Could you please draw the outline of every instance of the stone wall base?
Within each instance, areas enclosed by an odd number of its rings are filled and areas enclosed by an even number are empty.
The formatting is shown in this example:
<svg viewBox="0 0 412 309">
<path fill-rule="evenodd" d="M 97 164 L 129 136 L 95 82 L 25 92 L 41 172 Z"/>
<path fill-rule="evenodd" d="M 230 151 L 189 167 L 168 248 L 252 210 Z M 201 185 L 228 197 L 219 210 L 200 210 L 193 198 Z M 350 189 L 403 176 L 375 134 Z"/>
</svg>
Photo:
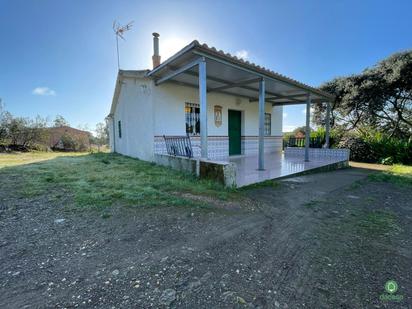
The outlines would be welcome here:
<svg viewBox="0 0 412 309">
<path fill-rule="evenodd" d="M 173 156 L 165 154 L 155 154 L 154 159 L 155 163 L 164 166 L 193 175 L 195 175 L 201 179 L 207 179 L 215 181 L 229 187 L 236 187 L 236 166 L 234 163 L 226 162 L 220 162 L 208 160 L 203 160 L 195 158 L 190 158 L 178 156 Z"/>
</svg>

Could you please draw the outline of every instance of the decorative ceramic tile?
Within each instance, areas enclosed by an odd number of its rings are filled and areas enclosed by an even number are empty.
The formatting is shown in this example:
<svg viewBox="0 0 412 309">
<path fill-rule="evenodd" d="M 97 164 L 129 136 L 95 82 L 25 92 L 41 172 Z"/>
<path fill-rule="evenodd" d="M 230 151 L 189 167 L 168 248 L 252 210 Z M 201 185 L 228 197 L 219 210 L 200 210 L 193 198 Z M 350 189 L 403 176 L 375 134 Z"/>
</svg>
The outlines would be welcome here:
<svg viewBox="0 0 412 309">
<path fill-rule="evenodd" d="M 241 144 L 242 150 L 242 154 L 248 155 L 257 154 L 258 152 L 258 136 L 242 136 Z M 266 136 L 264 139 L 264 151 L 265 153 L 270 152 L 274 152 L 281 151 L 282 149 L 282 137 L 272 136 Z"/>
<path fill-rule="evenodd" d="M 337 149 L 317 148 L 309 148 L 309 159 L 329 159 L 329 158 L 345 160 L 349 160 L 349 156 L 350 152 L 349 149 Z M 295 147 L 287 147 L 284 151 L 285 157 L 304 157 L 305 152 L 305 148 Z"/>
<path fill-rule="evenodd" d="M 227 136 L 208 136 L 208 157 L 211 159 L 221 159 L 229 156 L 229 140 Z M 249 155 L 258 153 L 258 136 L 241 136 L 241 150 L 242 154 Z M 265 139 L 265 143 L 264 152 L 279 152 L 282 148 L 282 137 L 268 136 Z M 166 145 L 162 136 L 154 136 L 154 153 L 159 154 L 167 154 Z M 192 146 L 193 154 L 195 158 L 200 157 L 201 150 L 200 145 L 200 136 L 191 136 L 190 138 Z"/>
</svg>

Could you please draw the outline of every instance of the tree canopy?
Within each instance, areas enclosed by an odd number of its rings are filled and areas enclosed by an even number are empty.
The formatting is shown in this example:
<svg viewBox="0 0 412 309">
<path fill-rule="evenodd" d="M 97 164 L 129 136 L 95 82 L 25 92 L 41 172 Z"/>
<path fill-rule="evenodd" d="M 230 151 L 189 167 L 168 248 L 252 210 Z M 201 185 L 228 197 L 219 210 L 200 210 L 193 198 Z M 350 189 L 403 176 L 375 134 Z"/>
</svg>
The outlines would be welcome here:
<svg viewBox="0 0 412 309">
<path fill-rule="evenodd" d="M 355 129 L 361 131 L 367 128 L 372 128 L 378 131 L 385 132 L 394 137 L 405 138 L 409 138 L 412 133 L 412 51 L 407 51 L 396 53 L 372 67 L 365 69 L 362 73 L 346 77 L 342 77 L 336 78 L 326 83 L 319 88 L 335 95 L 337 99 L 332 103 L 331 124 L 335 127 L 340 126 L 347 130 Z M 314 122 L 319 125 L 324 121 L 325 106 L 315 106 L 314 118 Z"/>
<path fill-rule="evenodd" d="M 94 137 L 94 142 L 99 146 L 103 145 L 107 145 L 109 142 L 109 136 L 108 127 L 106 122 L 101 122 L 96 124 L 95 135 L 96 133 L 95 139 Z"/>
<path fill-rule="evenodd" d="M 69 122 L 62 116 L 61 115 L 57 115 L 53 122 L 53 126 L 56 127 L 70 126 Z"/>
</svg>

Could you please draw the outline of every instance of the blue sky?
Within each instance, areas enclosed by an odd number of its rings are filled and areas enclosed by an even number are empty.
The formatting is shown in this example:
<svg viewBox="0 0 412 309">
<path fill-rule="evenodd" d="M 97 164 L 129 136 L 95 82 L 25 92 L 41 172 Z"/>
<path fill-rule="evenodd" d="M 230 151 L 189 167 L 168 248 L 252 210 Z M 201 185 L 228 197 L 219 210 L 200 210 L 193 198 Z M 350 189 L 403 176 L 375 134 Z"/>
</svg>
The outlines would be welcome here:
<svg viewBox="0 0 412 309">
<path fill-rule="evenodd" d="M 121 69 L 141 69 L 150 68 L 152 49 L 151 32 L 160 32 L 160 50 L 163 60 L 194 39 L 234 54 L 238 53 L 256 63 L 313 86 L 317 86 L 334 77 L 356 73 L 397 51 L 412 48 L 412 1 L 351 1 L 347 0 L 309 1 L 288 0 L 278 1 L 170 1 L 40 0 L 0 0 L 0 97 L 6 105 L 6 109 L 18 116 L 47 116 L 53 119 L 56 114 L 62 114 L 73 126 L 88 125 L 91 129 L 108 114 L 114 89 L 117 67 L 112 21 L 116 19 L 122 24 L 134 20 L 133 30 L 126 34 L 126 42 L 120 42 Z M 284 114 L 284 130 L 304 124 L 303 106 L 285 107 Z"/>
</svg>

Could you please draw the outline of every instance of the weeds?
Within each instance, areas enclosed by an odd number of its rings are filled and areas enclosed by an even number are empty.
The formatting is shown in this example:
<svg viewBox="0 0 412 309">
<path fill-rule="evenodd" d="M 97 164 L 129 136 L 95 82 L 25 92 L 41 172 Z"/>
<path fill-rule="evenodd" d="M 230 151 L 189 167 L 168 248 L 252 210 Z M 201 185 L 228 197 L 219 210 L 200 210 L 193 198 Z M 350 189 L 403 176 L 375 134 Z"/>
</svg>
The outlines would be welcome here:
<svg viewBox="0 0 412 309">
<path fill-rule="evenodd" d="M 396 217 L 393 213 L 385 211 L 368 211 L 370 212 L 365 212 L 355 217 L 355 221 L 353 223 L 355 230 L 361 233 L 370 235 L 381 236 L 386 236 L 397 233 L 401 231 L 401 229 L 397 223 Z"/>
<path fill-rule="evenodd" d="M 22 175 L 22 181 L 20 191 L 21 197 L 33 197 L 39 195 L 48 194 L 62 189 L 67 190 L 66 196 L 71 194 L 77 206 L 84 207 L 96 207 L 100 208 L 117 204 L 136 206 L 189 206 L 203 208 L 208 207 L 204 203 L 191 199 L 178 196 L 172 192 L 190 193 L 194 195 L 203 195 L 222 200 L 234 198 L 234 190 L 225 189 L 222 185 L 209 181 L 198 180 L 192 176 L 146 162 L 115 154 L 99 153 L 83 155 L 75 154 L 57 155 L 53 156 L 47 153 L 43 153 L 43 158 L 40 154 L 36 153 L 31 157 L 25 154 L 24 158 L 8 160 L 3 159 L 0 163 L 4 166 L 0 171 L 2 177 L 13 174 Z M 22 165 L 16 166 L 19 161 Z M 33 163 L 36 159 L 39 162 Z"/>
<path fill-rule="evenodd" d="M 369 180 L 373 181 L 386 182 L 391 183 L 402 186 L 412 186 L 412 166 L 399 165 L 395 165 L 387 171 L 379 172 L 380 173 L 375 173 L 369 176 Z"/>
</svg>

